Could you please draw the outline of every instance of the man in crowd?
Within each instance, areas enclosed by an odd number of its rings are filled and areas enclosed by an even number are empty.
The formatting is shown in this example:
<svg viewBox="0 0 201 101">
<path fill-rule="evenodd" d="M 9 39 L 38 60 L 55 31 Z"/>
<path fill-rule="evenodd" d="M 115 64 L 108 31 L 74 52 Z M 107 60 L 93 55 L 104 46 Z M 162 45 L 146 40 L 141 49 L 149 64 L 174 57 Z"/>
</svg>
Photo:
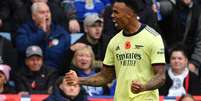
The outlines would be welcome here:
<svg viewBox="0 0 201 101">
<path fill-rule="evenodd" d="M 53 23 L 52 22 L 51 13 L 49 8 L 47 4 L 43 2 L 36 2 L 35 4 L 34 2 L 31 8 L 32 12 L 32 20 L 24 24 L 18 29 L 17 33 L 16 42 L 16 46 L 21 56 L 25 56 L 25 51 L 28 46 L 33 45 L 38 45 L 43 50 L 44 54 L 44 62 L 46 65 L 59 71 L 63 66 L 62 66 L 64 59 L 64 55 L 67 54 L 67 51 L 70 45 L 70 36 L 64 29 L 64 28 Z M 19 60 L 24 60 L 24 57 L 21 57 L 23 58 Z M 24 61 L 21 61 L 21 65 L 23 62 Z"/>
<path fill-rule="evenodd" d="M 47 66 L 43 64 L 43 54 L 41 48 L 37 46 L 29 46 L 26 51 L 26 55 L 25 64 L 27 66 L 21 67 L 19 71 L 17 71 L 16 82 L 16 86 L 18 91 L 23 92 L 45 94 L 43 93 L 47 94 L 51 89 L 55 80 L 56 80 L 58 76 L 56 72 L 52 69 L 47 67 Z"/>
</svg>

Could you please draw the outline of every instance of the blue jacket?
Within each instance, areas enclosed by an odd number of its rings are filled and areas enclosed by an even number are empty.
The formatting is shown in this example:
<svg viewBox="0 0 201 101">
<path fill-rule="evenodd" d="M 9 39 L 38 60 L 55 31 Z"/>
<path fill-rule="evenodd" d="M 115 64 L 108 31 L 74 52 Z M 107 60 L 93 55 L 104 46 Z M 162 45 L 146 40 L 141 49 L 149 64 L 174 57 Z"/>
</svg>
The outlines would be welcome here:
<svg viewBox="0 0 201 101">
<path fill-rule="evenodd" d="M 93 3 L 91 5 L 87 6 L 85 0 L 75 0 L 74 5 L 75 3 L 76 15 L 77 19 L 80 19 L 78 20 L 83 21 L 85 17 L 86 16 L 93 13 L 98 14 L 100 14 L 102 11 L 103 13 L 103 11 L 105 7 L 104 3 L 100 0 L 93 0 Z"/>
<path fill-rule="evenodd" d="M 24 63 L 25 53 L 27 47 L 31 45 L 36 45 L 40 46 L 43 51 L 44 61 L 45 65 L 46 65 L 57 70 L 61 67 L 62 63 L 63 63 L 65 54 L 67 54 L 67 50 L 69 49 L 70 45 L 70 35 L 60 26 L 53 24 L 51 25 L 51 29 L 50 33 L 47 33 L 37 27 L 33 21 L 29 21 L 21 26 L 17 31 L 16 44 L 17 49 L 20 55 L 21 59 L 20 58 L 21 64 Z"/>
</svg>

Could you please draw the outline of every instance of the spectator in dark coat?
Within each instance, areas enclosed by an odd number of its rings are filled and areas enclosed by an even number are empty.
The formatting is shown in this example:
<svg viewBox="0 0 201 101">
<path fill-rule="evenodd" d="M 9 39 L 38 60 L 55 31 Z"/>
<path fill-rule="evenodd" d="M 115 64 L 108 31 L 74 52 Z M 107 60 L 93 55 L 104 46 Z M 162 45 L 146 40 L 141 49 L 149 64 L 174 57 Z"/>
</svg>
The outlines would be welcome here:
<svg viewBox="0 0 201 101">
<path fill-rule="evenodd" d="M 61 77 L 57 80 L 56 85 L 53 89 L 52 94 L 50 94 L 50 96 L 45 100 L 43 101 L 88 101 L 87 98 L 87 96 L 84 90 L 84 89 L 81 88 L 80 85 L 76 84 L 78 85 L 71 85 L 67 84 L 64 78 L 65 77 Z"/>
<path fill-rule="evenodd" d="M 159 89 L 160 95 L 167 96 L 181 96 L 185 94 L 198 95 L 200 95 L 201 93 L 201 84 L 198 76 L 193 73 L 194 72 L 189 71 L 188 66 L 188 60 L 187 55 L 183 47 L 182 46 L 178 46 L 174 48 L 173 48 L 170 55 L 170 65 L 167 71 L 166 72 L 166 81 L 164 85 Z"/>
<path fill-rule="evenodd" d="M 21 68 L 20 69 L 17 73 L 16 81 L 16 85 L 17 89 L 21 92 L 27 92 L 33 94 L 37 93 L 38 94 L 46 94 L 51 91 L 51 89 L 55 80 L 56 80 L 58 76 L 56 72 L 53 69 L 49 68 L 43 64 L 43 57 L 42 50 L 37 46 L 31 46 L 27 48 L 26 53 L 26 58 L 25 62 L 26 66 Z"/>
<path fill-rule="evenodd" d="M 62 65 L 62 64 L 64 60 L 64 55 L 67 54 L 68 51 L 67 51 L 70 45 L 70 36 L 65 30 L 63 27 L 59 26 L 56 24 L 52 23 L 51 18 L 51 13 L 49 8 L 47 4 L 43 2 L 37 2 L 32 5 L 32 20 L 24 24 L 18 29 L 17 33 L 16 42 L 16 46 L 20 55 L 21 55 L 22 60 L 21 58 L 20 61 L 22 66 L 25 55 L 25 51 L 28 46 L 33 45 L 38 45 L 43 50 L 44 54 L 44 64 L 48 66 L 49 67 L 53 68 L 56 70 L 60 71 L 63 66 Z"/>
</svg>

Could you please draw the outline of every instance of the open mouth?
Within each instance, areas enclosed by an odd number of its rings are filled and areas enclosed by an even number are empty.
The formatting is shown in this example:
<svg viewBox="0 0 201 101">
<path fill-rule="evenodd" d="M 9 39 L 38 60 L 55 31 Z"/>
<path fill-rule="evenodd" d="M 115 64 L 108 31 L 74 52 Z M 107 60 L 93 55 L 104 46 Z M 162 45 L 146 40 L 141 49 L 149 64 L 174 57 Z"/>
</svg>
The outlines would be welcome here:
<svg viewBox="0 0 201 101">
<path fill-rule="evenodd" d="M 49 22 L 49 18 L 44 19 L 47 21 L 45 22 Z"/>
<path fill-rule="evenodd" d="M 87 63 L 86 62 L 82 62 L 81 65 L 86 65 Z"/>
<path fill-rule="evenodd" d="M 97 32 L 96 35 L 100 35 L 101 34 Z"/>
</svg>

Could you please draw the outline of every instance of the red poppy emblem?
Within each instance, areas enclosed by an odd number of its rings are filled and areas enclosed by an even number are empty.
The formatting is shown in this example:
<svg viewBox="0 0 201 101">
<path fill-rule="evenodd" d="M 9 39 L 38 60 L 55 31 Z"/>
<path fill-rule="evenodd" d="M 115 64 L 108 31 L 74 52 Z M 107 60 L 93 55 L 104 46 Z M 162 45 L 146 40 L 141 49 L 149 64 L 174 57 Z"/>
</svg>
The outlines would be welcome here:
<svg viewBox="0 0 201 101">
<path fill-rule="evenodd" d="M 131 48 L 131 44 L 130 41 L 127 41 L 125 44 L 125 49 L 130 49 Z"/>
</svg>

